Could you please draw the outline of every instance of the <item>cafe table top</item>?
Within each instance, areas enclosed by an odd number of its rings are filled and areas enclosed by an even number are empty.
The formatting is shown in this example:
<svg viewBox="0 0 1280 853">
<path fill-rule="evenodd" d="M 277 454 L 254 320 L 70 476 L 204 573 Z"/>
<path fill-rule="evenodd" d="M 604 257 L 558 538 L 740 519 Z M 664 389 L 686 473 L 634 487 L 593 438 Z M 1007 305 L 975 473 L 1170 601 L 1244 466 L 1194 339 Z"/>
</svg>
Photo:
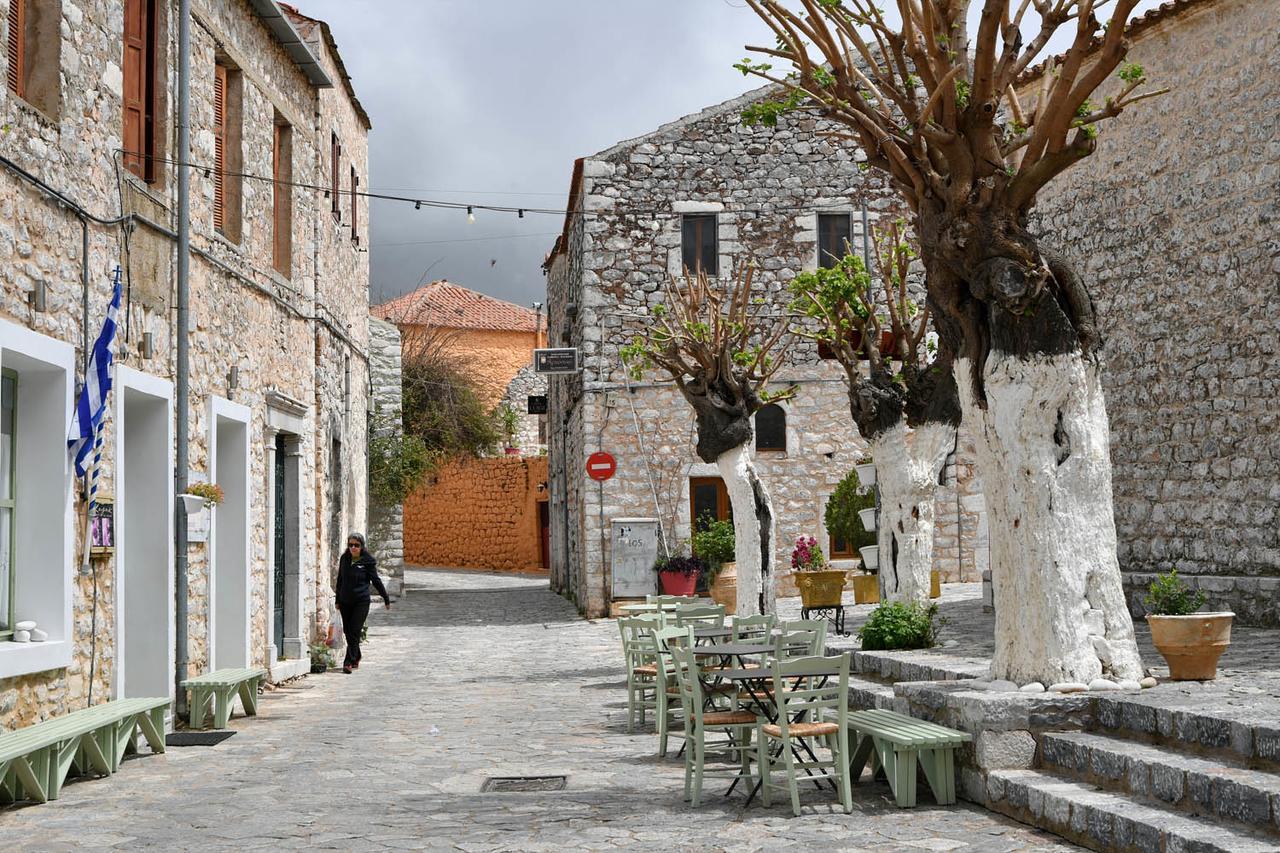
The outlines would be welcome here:
<svg viewBox="0 0 1280 853">
<path fill-rule="evenodd" d="M 740 656 L 772 654 L 774 650 L 771 645 L 761 645 L 757 643 L 722 643 L 720 644 L 712 644 L 694 648 L 693 651 L 696 656 Z"/>
<path fill-rule="evenodd" d="M 629 613 L 649 613 L 661 610 L 666 611 L 673 611 L 678 608 L 692 605 L 701 606 L 714 604 L 710 599 L 691 599 L 686 602 L 669 602 L 655 603 L 641 602 L 619 606 L 617 610 Z"/>
<path fill-rule="evenodd" d="M 716 677 L 727 680 L 738 681 L 759 681 L 772 678 L 772 668 L 766 663 L 763 667 L 750 669 L 736 668 L 722 669 L 715 672 Z M 820 668 L 819 671 L 806 673 L 806 676 L 813 676 L 834 678 L 840 676 L 839 658 L 832 658 L 832 665 L 828 668 Z"/>
</svg>

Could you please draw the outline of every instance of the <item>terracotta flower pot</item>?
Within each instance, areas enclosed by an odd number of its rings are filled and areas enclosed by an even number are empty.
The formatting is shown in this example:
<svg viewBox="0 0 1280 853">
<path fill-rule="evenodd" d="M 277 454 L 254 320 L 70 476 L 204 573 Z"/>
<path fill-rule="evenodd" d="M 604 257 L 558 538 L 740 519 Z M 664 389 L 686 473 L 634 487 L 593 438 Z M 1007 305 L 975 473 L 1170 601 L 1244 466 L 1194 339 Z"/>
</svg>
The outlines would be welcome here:
<svg viewBox="0 0 1280 853">
<path fill-rule="evenodd" d="M 1180 616 L 1150 614 L 1146 617 L 1151 630 L 1153 643 L 1169 665 L 1171 680 L 1211 680 L 1216 678 L 1218 660 L 1230 644 L 1230 633 L 1234 614 L 1230 612 L 1198 613 Z"/>
<path fill-rule="evenodd" d="M 737 584 L 736 563 L 732 562 L 723 563 L 708 591 L 711 598 L 717 603 L 725 607 L 726 614 L 736 614 L 736 594 Z"/>
<path fill-rule="evenodd" d="M 930 574 L 930 598 L 935 599 L 941 597 L 941 580 L 939 571 L 933 570 Z"/>
<path fill-rule="evenodd" d="M 669 595 L 693 596 L 697 587 L 698 574 L 686 574 L 678 572 L 664 572 L 658 572 L 661 593 Z"/>
<path fill-rule="evenodd" d="M 870 604 L 879 603 L 880 599 L 878 580 L 878 575 L 864 574 L 854 574 L 852 578 L 855 602 L 859 604 Z"/>
<path fill-rule="evenodd" d="M 794 573 L 796 584 L 800 592 L 803 608 L 832 607 L 841 604 L 841 595 L 847 579 L 847 573 L 843 570 L 823 570 L 821 571 L 798 571 Z"/>
</svg>

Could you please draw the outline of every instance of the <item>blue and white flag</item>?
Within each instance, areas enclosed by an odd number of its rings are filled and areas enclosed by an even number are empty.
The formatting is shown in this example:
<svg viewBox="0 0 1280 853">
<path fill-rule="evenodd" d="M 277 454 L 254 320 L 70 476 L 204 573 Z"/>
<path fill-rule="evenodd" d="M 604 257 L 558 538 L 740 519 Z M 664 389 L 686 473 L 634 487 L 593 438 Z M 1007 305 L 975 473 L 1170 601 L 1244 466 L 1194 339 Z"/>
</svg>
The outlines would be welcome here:
<svg viewBox="0 0 1280 853">
<path fill-rule="evenodd" d="M 114 273 L 113 294 L 102 330 L 94 345 L 89 359 L 85 381 L 78 400 L 73 420 L 68 435 L 68 445 L 75 455 L 75 465 L 77 476 L 83 477 L 87 474 L 86 460 L 95 442 L 100 443 L 100 433 L 106 409 L 107 398 L 112 385 L 112 367 L 117 319 L 122 294 L 121 271 L 118 266 Z"/>
</svg>

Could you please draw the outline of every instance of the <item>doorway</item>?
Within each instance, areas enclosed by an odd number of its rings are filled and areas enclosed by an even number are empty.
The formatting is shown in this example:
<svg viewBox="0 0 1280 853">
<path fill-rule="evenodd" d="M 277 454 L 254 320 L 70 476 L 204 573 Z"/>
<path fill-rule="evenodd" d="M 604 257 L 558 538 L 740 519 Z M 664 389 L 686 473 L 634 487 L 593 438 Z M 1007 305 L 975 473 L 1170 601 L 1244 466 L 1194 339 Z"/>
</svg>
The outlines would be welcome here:
<svg viewBox="0 0 1280 853">
<path fill-rule="evenodd" d="M 690 477 L 690 519 L 691 531 L 699 530 L 708 521 L 732 520 L 731 506 L 726 486 L 720 477 Z"/>
<path fill-rule="evenodd" d="M 539 541 L 539 552 L 540 564 L 543 569 L 549 569 L 550 565 L 550 515 L 549 504 L 546 500 L 537 503 L 538 511 L 540 536 Z"/>
<path fill-rule="evenodd" d="M 173 696 L 173 481 L 171 425 L 171 386 L 168 382 L 118 367 L 116 523 L 117 631 L 115 698 Z"/>
<path fill-rule="evenodd" d="M 215 508 L 211 544 L 213 570 L 211 581 L 211 669 L 248 666 L 250 662 L 250 591 L 248 461 L 248 409 L 225 401 L 215 400 L 213 404 L 213 433 L 211 479 L 224 490 L 223 502 Z"/>
<path fill-rule="evenodd" d="M 287 437 L 283 434 L 277 434 L 275 438 L 273 481 L 273 531 L 272 556 L 273 620 L 273 643 L 278 655 L 282 655 L 284 646 L 285 626 L 287 536 L 288 496 L 286 469 Z"/>
</svg>

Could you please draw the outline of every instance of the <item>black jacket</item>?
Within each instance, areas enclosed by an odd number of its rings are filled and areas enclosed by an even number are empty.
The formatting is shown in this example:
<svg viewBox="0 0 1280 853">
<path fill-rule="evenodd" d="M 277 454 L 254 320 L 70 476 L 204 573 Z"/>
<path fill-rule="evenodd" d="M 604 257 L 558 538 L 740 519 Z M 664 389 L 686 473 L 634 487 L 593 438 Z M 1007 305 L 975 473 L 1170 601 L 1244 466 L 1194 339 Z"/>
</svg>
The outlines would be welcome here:
<svg viewBox="0 0 1280 853">
<path fill-rule="evenodd" d="M 376 570 L 376 559 L 371 555 L 365 552 L 353 563 L 349 553 L 344 553 L 340 559 L 336 589 L 337 604 L 348 605 L 371 600 L 370 584 L 374 587 L 386 603 L 390 603 L 385 587 Z"/>
</svg>

